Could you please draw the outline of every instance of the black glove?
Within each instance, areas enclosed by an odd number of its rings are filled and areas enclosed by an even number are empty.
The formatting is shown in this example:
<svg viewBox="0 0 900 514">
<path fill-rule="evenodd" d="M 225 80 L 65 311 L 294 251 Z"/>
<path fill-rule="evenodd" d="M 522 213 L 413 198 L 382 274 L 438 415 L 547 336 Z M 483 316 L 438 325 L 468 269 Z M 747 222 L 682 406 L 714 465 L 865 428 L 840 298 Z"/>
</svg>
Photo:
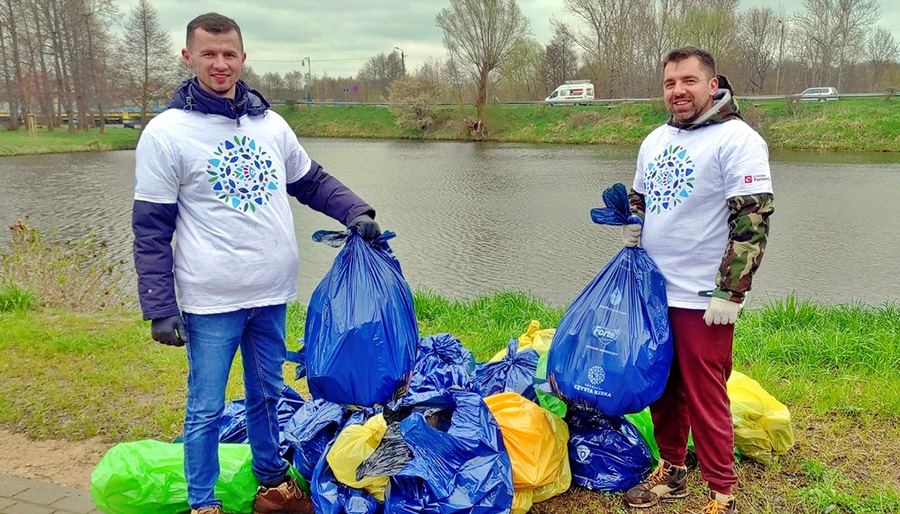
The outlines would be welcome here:
<svg viewBox="0 0 900 514">
<path fill-rule="evenodd" d="M 379 225 L 375 222 L 373 218 L 367 214 L 362 214 L 352 219 L 348 225 L 348 228 L 355 229 L 362 237 L 366 241 L 370 241 L 380 236 L 381 232 Z"/>
<path fill-rule="evenodd" d="M 151 335 L 154 340 L 163 344 L 180 347 L 185 345 L 188 341 L 188 337 L 181 314 L 163 318 L 153 319 L 151 323 Z"/>
</svg>

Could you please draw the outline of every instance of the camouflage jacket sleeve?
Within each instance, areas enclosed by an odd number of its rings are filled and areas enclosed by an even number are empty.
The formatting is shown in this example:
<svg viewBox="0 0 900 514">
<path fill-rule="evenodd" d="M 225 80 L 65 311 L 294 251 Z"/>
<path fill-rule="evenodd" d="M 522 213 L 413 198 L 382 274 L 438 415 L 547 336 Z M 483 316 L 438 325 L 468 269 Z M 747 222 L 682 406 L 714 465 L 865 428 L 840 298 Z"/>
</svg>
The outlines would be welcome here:
<svg viewBox="0 0 900 514">
<path fill-rule="evenodd" d="M 761 194 L 745 195 L 729 198 L 727 204 L 731 212 L 728 222 L 729 232 L 729 241 L 716 277 L 717 290 L 712 295 L 735 302 L 743 302 L 746 293 L 751 289 L 752 276 L 759 267 L 765 250 L 769 228 L 769 217 L 774 211 L 774 197 L 770 192 Z"/>
<path fill-rule="evenodd" d="M 629 205 L 631 214 L 637 216 L 643 220 L 645 217 L 645 209 L 646 207 L 644 195 L 638 193 L 632 188 L 629 193 L 628 196 Z"/>
</svg>

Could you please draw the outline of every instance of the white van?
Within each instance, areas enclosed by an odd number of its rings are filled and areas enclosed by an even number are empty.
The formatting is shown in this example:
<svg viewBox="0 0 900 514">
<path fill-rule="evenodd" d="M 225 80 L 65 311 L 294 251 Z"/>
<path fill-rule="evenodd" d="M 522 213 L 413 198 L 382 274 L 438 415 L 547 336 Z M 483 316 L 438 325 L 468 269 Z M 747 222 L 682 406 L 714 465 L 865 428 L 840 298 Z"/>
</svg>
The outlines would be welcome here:
<svg viewBox="0 0 900 514">
<path fill-rule="evenodd" d="M 546 103 L 550 105 L 567 104 L 581 104 L 588 105 L 594 98 L 594 86 L 589 80 L 570 80 L 556 88 L 544 101 Z"/>
</svg>

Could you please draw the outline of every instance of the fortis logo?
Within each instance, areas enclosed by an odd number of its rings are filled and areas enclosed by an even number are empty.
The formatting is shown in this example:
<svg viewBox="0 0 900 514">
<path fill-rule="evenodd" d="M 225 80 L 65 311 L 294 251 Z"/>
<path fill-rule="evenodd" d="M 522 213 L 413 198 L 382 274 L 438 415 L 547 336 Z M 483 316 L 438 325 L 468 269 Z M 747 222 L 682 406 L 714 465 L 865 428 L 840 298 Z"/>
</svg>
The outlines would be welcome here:
<svg viewBox="0 0 900 514">
<path fill-rule="evenodd" d="M 599 326 L 594 327 L 592 334 L 603 344 L 608 344 L 614 341 L 618 338 L 621 333 L 621 329 L 610 329 L 605 327 Z"/>
</svg>

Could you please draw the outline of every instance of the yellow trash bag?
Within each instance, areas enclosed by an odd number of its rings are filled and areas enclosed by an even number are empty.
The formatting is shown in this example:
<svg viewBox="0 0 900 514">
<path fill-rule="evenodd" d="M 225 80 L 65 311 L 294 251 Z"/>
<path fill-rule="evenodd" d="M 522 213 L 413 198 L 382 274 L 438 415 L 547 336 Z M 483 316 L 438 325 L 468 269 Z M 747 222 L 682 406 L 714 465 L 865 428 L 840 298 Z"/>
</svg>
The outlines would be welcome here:
<svg viewBox="0 0 900 514">
<path fill-rule="evenodd" d="M 758 382 L 734 370 L 727 384 L 727 391 L 731 404 L 731 411 L 734 428 L 734 443 L 743 456 L 765 464 L 772 464 L 774 455 L 785 454 L 795 443 L 788 409 L 760 386 Z"/>
<path fill-rule="evenodd" d="M 511 514 L 525 514 L 533 504 L 551 498 L 569 489 L 572 477 L 568 455 L 569 432 L 565 421 L 518 394 L 509 392 L 485 397 L 485 402 L 499 424 L 505 446 L 511 462 L 514 492 Z"/>
<path fill-rule="evenodd" d="M 532 348 L 537 351 L 540 356 L 549 351 L 556 328 L 545 329 L 541 330 L 539 320 L 532 320 L 529 325 L 527 331 L 518 338 L 519 343 L 517 351 L 520 352 L 526 349 Z M 506 356 L 507 348 L 503 348 L 488 361 L 491 362 L 499 361 Z"/>
<path fill-rule="evenodd" d="M 376 477 L 367 477 L 361 480 L 356 479 L 357 467 L 372 455 L 381 442 L 387 428 L 386 423 L 382 414 L 377 414 L 363 424 L 351 425 L 344 428 L 338 435 L 326 457 L 328 463 L 337 481 L 354 488 L 364 490 L 383 503 L 386 488 L 389 480 L 388 476 Z"/>
</svg>

